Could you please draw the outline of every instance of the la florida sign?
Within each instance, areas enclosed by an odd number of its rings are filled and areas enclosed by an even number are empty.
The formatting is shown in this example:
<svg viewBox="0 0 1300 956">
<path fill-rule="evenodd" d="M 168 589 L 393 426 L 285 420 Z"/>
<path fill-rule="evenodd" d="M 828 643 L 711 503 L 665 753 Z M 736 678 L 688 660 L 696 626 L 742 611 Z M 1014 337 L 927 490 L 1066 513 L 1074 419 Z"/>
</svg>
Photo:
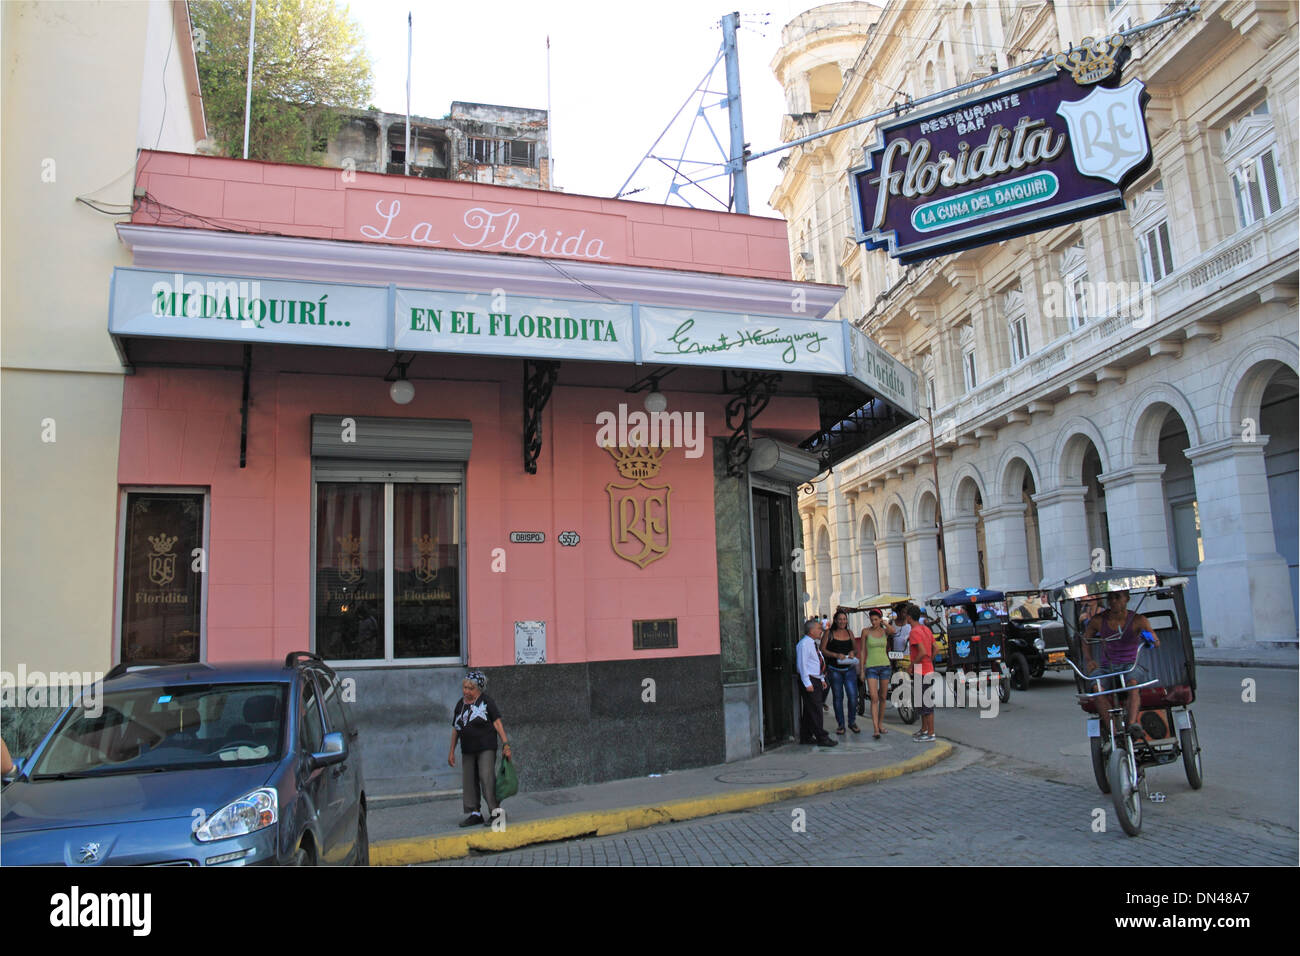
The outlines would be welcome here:
<svg viewBox="0 0 1300 956">
<path fill-rule="evenodd" d="M 1143 112 L 1149 96 L 1139 80 L 1118 87 L 1113 52 L 1122 48 L 1122 38 L 1114 37 L 1095 43 L 1085 40 L 1086 57 L 1058 58 L 1058 67 L 1033 74 L 978 96 L 942 104 L 879 127 L 877 143 L 866 152 L 864 165 L 852 170 L 858 240 L 871 248 L 884 248 L 901 262 L 913 262 L 982 245 L 1122 209 L 1124 188 L 1151 166 L 1151 151 Z"/>
</svg>

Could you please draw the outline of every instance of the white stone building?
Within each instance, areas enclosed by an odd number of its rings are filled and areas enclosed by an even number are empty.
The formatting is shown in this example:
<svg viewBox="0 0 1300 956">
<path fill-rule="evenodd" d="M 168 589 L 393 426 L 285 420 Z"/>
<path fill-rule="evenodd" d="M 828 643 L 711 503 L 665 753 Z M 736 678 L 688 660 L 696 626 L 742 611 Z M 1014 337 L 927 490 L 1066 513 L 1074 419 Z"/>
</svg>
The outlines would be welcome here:
<svg viewBox="0 0 1300 956">
<path fill-rule="evenodd" d="M 822 477 L 800 501 L 812 611 L 822 611 L 888 590 L 923 597 L 940 588 L 940 516 L 949 586 L 1032 587 L 1088 568 L 1098 548 L 1109 566 L 1153 566 L 1187 572 L 1193 630 L 1212 647 L 1297 642 L 1297 555 L 1297 7 L 1287 2 L 1209 1 L 1193 19 L 1136 37 L 1124 76 L 1142 78 L 1152 96 L 1146 115 L 1154 153 L 1152 168 L 1126 193 L 1128 210 L 906 267 L 855 243 L 848 173 L 877 134 L 870 123 L 794 148 L 783 162 L 784 177 L 771 201 L 789 220 L 795 278 L 844 284 L 841 312 L 920 375 L 933 420 L 937 461 L 932 459 L 929 424 L 919 421 Z M 950 1 L 937 3 L 835 3 L 814 8 L 788 24 L 772 68 L 787 91 L 786 139 L 803 136 L 1111 32 L 1167 13 L 1175 7 L 1132 0 L 1063 4 Z"/>
</svg>

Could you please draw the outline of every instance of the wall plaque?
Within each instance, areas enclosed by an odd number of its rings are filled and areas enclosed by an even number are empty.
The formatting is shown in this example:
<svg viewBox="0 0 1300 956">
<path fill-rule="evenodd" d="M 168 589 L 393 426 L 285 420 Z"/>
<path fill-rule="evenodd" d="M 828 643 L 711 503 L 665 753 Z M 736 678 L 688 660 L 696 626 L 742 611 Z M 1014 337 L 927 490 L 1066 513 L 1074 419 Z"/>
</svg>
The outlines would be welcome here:
<svg viewBox="0 0 1300 956">
<path fill-rule="evenodd" d="M 633 650 L 678 648 L 677 619 L 644 620 L 633 621 Z"/>
<path fill-rule="evenodd" d="M 516 664 L 531 664 L 546 663 L 546 625 L 544 621 L 515 621 L 514 625 L 515 631 L 515 642 Z"/>
</svg>

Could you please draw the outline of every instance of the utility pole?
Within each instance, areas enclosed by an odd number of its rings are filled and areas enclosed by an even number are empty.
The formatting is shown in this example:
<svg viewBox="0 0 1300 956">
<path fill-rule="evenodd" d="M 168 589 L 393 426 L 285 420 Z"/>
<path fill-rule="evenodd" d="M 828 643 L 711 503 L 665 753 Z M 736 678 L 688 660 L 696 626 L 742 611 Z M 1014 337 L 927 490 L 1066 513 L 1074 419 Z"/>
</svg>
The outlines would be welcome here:
<svg viewBox="0 0 1300 956">
<path fill-rule="evenodd" d="M 249 142 L 251 107 L 252 76 L 254 57 L 256 13 L 256 0 L 251 0 L 250 5 L 251 9 L 249 43 L 249 55 L 246 90 L 246 101 L 243 148 L 243 159 L 247 160 L 249 155 Z"/>
<path fill-rule="evenodd" d="M 728 166 L 732 174 L 732 205 L 735 212 L 749 215 L 749 203 L 742 113 L 738 56 L 736 31 L 739 23 L 739 12 L 733 12 L 722 19 L 730 133 L 730 150 Z"/>
<path fill-rule="evenodd" d="M 927 414 L 929 427 L 932 473 L 935 489 L 936 520 L 938 533 L 937 542 L 937 548 L 941 591 L 948 591 L 948 584 L 946 566 L 946 551 L 937 466 L 937 456 L 934 436 L 933 415 L 933 409 L 927 405 Z"/>
</svg>

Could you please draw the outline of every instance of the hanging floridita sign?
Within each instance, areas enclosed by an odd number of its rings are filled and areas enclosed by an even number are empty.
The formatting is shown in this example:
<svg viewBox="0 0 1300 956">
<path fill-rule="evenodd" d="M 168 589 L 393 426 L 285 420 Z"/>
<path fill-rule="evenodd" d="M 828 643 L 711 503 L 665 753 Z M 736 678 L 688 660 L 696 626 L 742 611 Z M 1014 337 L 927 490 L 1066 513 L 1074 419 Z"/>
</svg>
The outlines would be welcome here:
<svg viewBox="0 0 1300 956">
<path fill-rule="evenodd" d="M 877 144 L 866 151 L 864 165 L 852 170 L 858 238 L 870 248 L 885 248 L 901 262 L 915 262 L 1123 209 L 1123 189 L 1150 168 L 1151 152 L 1143 111 L 1149 96 L 1138 79 L 1119 86 L 1118 66 L 1124 52 L 1124 38 L 1116 35 L 1097 41 L 1086 38 L 1080 48 L 1056 57 L 1056 66 L 973 97 L 939 105 L 879 127 Z"/>
</svg>

